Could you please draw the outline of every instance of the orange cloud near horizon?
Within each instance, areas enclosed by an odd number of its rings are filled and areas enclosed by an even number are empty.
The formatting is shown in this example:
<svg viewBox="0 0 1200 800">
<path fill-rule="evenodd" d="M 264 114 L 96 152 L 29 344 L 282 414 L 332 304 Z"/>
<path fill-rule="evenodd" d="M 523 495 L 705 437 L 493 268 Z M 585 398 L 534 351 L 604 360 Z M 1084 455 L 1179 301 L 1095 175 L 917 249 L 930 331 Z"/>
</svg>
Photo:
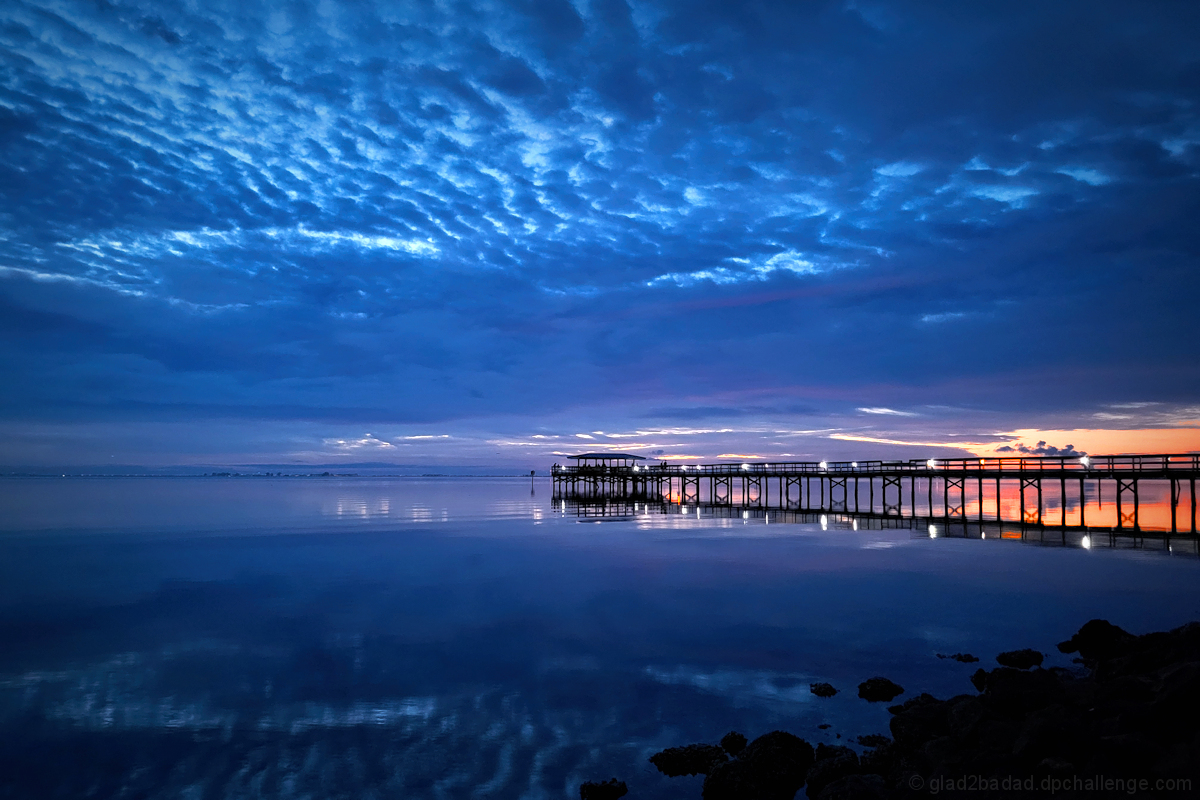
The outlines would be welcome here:
<svg viewBox="0 0 1200 800">
<path fill-rule="evenodd" d="M 996 452 L 998 447 L 1005 445 L 1024 445 L 1033 449 L 1041 440 L 1052 446 L 1063 448 L 1070 444 L 1077 450 L 1097 455 L 1142 454 L 1179 454 L 1200 452 L 1200 427 L 1186 427 L 1129 429 L 1079 429 L 1057 430 L 1022 429 L 1011 432 L 1012 439 L 1007 442 L 994 442 L 985 444 L 961 443 L 957 445 L 979 456 L 1004 455 Z"/>
</svg>

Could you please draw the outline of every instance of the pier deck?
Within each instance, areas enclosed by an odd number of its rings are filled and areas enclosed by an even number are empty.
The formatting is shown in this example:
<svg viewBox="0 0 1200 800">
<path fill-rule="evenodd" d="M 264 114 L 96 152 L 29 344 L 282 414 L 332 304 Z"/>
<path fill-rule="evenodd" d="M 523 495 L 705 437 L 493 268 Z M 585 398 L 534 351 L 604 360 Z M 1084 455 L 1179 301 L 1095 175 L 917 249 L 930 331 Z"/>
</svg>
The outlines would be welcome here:
<svg viewBox="0 0 1200 800">
<path fill-rule="evenodd" d="M 1106 456 L 965 458 L 892 461 L 695 463 L 642 463 L 645 459 L 627 454 L 590 454 L 573 457 L 575 465 L 554 465 L 551 471 L 556 499 L 668 500 L 713 506 L 733 506 L 736 494 L 740 506 L 770 507 L 773 489 L 776 507 L 808 511 L 873 513 L 877 507 L 885 517 L 966 520 L 969 488 L 976 504 L 971 518 L 1003 520 L 1002 491 L 1005 485 L 1017 488 L 1021 523 L 1043 525 L 1047 489 L 1067 508 L 1068 484 L 1078 487 L 1080 525 L 1086 528 L 1085 503 L 1089 488 L 1101 499 L 1108 484 L 1118 514 L 1114 530 L 1141 530 L 1142 484 L 1149 481 L 1168 483 L 1170 490 L 1170 532 L 1197 535 L 1196 481 L 1200 476 L 1200 454 L 1110 455 Z M 994 486 L 993 508 L 985 509 L 985 488 Z M 925 499 L 923 513 L 918 514 L 918 500 Z"/>
</svg>

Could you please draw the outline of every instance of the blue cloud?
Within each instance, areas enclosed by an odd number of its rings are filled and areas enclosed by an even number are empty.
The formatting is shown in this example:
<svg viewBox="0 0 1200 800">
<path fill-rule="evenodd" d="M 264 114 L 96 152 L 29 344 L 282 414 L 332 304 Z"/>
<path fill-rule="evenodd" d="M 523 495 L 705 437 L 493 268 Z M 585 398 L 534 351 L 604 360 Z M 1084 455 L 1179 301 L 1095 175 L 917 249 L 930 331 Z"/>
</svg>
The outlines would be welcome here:
<svg viewBox="0 0 1200 800">
<path fill-rule="evenodd" d="M 1083 6 L 999 11 L 939 4 L 657 4 L 538 2 L 453 6 L 135 2 L 105 5 L 17 0 L 0 13 L 0 296 L 7 314 L 0 357 L 11 390 L 0 395 L 0 415 L 84 422 L 98 414 L 137 419 L 205 414 L 272 419 L 473 420 L 492 413 L 536 417 L 568 407 L 637 418 L 661 408 L 665 419 L 725 408 L 808 408 L 808 402 L 731 402 L 723 396 L 731 382 L 769 396 L 841 397 L 841 408 L 906 406 L 921 392 L 1037 413 L 1089 412 L 1121 396 L 1122 377 L 1134 367 L 1164 400 L 1195 402 L 1197 377 L 1188 324 L 1200 295 L 1195 227 L 1200 124 L 1193 101 L 1195 12 L 1151 4 L 1089 12 L 1090 28 L 1076 25 Z M 993 399 L 1014 373 L 1071 376 L 1015 398 Z M 1123 325 L 1088 325 L 1088 347 L 1077 347 L 1080 324 L 1118 317 Z"/>
</svg>

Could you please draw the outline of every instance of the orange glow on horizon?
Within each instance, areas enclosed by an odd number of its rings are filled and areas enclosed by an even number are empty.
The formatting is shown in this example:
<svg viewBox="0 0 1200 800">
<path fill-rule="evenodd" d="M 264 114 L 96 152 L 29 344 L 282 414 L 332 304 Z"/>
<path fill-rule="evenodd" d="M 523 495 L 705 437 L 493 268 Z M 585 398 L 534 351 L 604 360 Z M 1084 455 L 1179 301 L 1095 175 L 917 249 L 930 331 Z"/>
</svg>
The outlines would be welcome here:
<svg viewBox="0 0 1200 800">
<path fill-rule="evenodd" d="M 1070 443 L 1077 450 L 1095 455 L 1141 454 L 1159 454 L 1200 452 L 1200 427 L 1188 427 L 1117 430 L 1111 429 L 1085 429 L 1053 430 L 1021 429 L 1011 432 L 1012 439 L 1008 442 L 986 444 L 962 443 L 958 446 L 978 456 L 1004 456 L 1010 454 L 997 452 L 997 448 L 1005 444 L 1014 445 L 1019 444 L 1034 448 L 1039 441 L 1044 441 L 1052 446 L 1063 448 Z"/>
</svg>

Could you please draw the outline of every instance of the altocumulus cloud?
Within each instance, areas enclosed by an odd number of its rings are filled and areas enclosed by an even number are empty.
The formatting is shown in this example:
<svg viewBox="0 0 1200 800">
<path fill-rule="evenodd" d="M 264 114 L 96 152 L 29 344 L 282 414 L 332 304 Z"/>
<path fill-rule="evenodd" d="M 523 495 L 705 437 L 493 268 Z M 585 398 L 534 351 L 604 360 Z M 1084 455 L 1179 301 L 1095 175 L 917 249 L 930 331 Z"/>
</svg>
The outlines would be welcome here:
<svg viewBox="0 0 1200 800">
<path fill-rule="evenodd" d="M 1200 297 L 1196 268 L 1200 126 L 1195 96 L 1197 7 L 1146 3 L 977 6 L 957 3 L 571 3 L 559 0 L 444 5 L 369 3 L 12 2 L 0 12 L 0 305 L 4 418 L 68 421 L 220 418 L 410 423 L 602 408 L 632 422 L 659 408 L 720 409 L 822 407 L 877 414 L 931 400 L 1056 412 L 1127 400 L 1117 376 L 1136 375 L 1140 394 L 1195 402 L 1198 375 L 1186 328 Z M 1124 327 L 1087 323 L 1120 315 Z M 998 400 L 997 387 L 1028 387 Z M 1083 323 L 1089 345 L 1074 346 Z"/>
</svg>

